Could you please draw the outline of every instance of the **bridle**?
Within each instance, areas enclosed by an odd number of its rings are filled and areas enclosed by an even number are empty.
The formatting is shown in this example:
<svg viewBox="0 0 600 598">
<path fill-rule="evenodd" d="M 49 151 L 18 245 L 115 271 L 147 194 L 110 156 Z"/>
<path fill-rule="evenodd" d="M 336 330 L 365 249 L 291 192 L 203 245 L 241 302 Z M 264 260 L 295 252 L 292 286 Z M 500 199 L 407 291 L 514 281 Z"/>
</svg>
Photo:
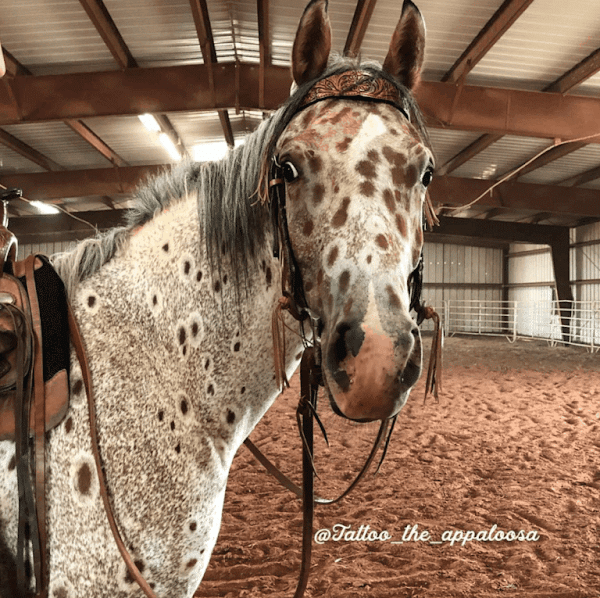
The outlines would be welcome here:
<svg viewBox="0 0 600 598">
<path fill-rule="evenodd" d="M 370 453 L 362 469 L 345 491 L 335 499 L 326 499 L 314 495 L 313 418 L 317 420 L 327 442 L 326 432 L 317 415 L 317 398 L 319 386 L 323 386 L 320 334 L 323 324 L 310 308 L 307 302 L 301 272 L 291 244 L 287 218 L 285 181 L 282 166 L 275 155 L 271 160 L 268 185 L 273 235 L 273 257 L 280 259 L 282 270 L 282 294 L 273 316 L 273 335 L 276 378 L 281 390 L 284 385 L 289 386 L 285 373 L 285 336 L 279 328 L 282 322 L 281 311 L 286 310 L 301 324 L 304 349 L 300 366 L 300 398 L 296 413 L 297 423 L 303 446 L 303 487 L 298 486 L 280 471 L 248 438 L 244 442 L 255 457 L 281 484 L 302 499 L 303 509 L 302 557 L 299 581 L 293 598 L 302 598 L 307 585 L 311 558 L 314 508 L 315 504 L 332 504 L 338 502 L 353 490 L 368 471 L 382 442 L 386 438 L 378 470 L 385 456 L 397 416 L 382 422 Z M 386 79 L 376 79 L 363 72 L 350 71 L 320 80 L 310 90 L 300 106 L 299 111 L 328 98 L 375 101 L 393 105 L 410 121 L 409 111 L 403 103 L 398 102 L 398 89 Z M 423 268 L 423 251 L 417 266 L 409 276 L 410 304 L 409 309 L 417 312 L 417 325 L 430 317 L 436 323 L 426 386 L 425 397 L 431 390 L 437 399 L 441 380 L 436 373 L 441 363 L 442 336 L 439 315 L 430 307 L 425 306 L 422 300 Z M 435 215 L 427 195 L 424 221 L 431 222 Z M 305 337 L 303 325 L 305 321 L 309 321 L 312 334 L 310 341 Z"/>
</svg>

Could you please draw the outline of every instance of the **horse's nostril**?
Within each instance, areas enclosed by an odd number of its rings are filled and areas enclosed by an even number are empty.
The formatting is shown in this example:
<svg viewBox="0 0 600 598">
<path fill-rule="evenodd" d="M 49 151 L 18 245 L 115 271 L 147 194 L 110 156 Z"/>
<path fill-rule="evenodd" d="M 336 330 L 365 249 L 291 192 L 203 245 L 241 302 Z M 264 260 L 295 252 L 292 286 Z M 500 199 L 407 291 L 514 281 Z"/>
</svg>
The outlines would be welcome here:
<svg viewBox="0 0 600 598">
<path fill-rule="evenodd" d="M 334 356 L 338 363 L 342 362 L 351 353 L 355 358 L 358 354 L 364 341 L 365 334 L 361 327 L 350 323 L 345 322 L 340 324 L 336 327 L 337 337 L 334 346 Z"/>
<path fill-rule="evenodd" d="M 406 388 L 411 388 L 418 380 L 420 376 L 421 370 L 421 366 L 415 363 L 411 360 L 409 360 L 403 372 L 400 380 L 402 385 Z"/>
</svg>

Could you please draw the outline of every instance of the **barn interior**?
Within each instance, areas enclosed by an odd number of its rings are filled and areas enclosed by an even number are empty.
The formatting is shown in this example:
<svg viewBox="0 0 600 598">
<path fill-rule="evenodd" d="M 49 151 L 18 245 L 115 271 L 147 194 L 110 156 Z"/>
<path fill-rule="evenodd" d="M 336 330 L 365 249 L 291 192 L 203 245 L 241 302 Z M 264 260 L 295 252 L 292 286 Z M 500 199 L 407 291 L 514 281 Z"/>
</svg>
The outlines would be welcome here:
<svg viewBox="0 0 600 598">
<path fill-rule="evenodd" d="M 429 193 L 440 223 L 424 234 L 424 299 L 439 312 L 448 337 L 441 400 L 422 403 L 421 385 L 405 411 L 381 474 L 338 508 L 318 512 L 316 526 L 329 529 L 338 523 L 390 531 L 398 541 L 406 525 L 418 525 L 438 538 L 447 530 L 521 529 L 539 534 L 535 542 L 474 542 L 466 546 L 340 542 L 316 546 L 308 595 L 351 598 L 510 596 L 596 598 L 600 587 L 599 438 L 600 369 L 596 352 L 600 344 L 600 8 L 595 0 L 417 0 L 427 26 L 426 62 L 416 98 L 423 111 L 437 163 Z M 6 73 L 0 80 L 0 188 L 21 188 L 24 196 L 9 203 L 10 228 L 19 239 L 19 256 L 64 251 L 79 240 L 122 223 L 137 184 L 186 157 L 200 161 L 215 158 L 238 144 L 287 98 L 291 83 L 290 52 L 304 3 L 293 0 L 1 0 L 0 41 Z M 234 462 L 226 498 L 221 535 L 198 597 L 289 596 L 298 577 L 300 508 L 242 452 Z M 382 61 L 401 9 L 401 0 L 328 0 L 335 51 Z M 318 466 L 324 491 L 334 495 L 349 463 L 358 469 L 374 430 L 328 419 L 332 447 L 319 446 Z M 295 399 L 288 393 L 253 434 L 291 473 L 299 473 L 300 449 L 292 413 Z"/>
</svg>

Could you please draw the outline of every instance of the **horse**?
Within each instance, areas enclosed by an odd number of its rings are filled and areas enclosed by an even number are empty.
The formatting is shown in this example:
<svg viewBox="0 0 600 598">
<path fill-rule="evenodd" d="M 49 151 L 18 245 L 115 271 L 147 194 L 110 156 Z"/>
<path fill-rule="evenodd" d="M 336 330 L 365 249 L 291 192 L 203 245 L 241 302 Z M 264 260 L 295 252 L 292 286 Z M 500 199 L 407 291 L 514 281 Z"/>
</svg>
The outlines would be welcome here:
<svg viewBox="0 0 600 598">
<path fill-rule="evenodd" d="M 419 264 L 423 241 L 424 204 L 434 160 L 413 91 L 422 68 L 425 37 L 424 21 L 413 2 L 405 0 L 384 64 L 331 55 L 331 33 L 326 0 L 311 0 L 301 16 L 292 51 L 293 86 L 289 100 L 222 160 L 208 163 L 183 162 L 140 187 L 126 224 L 78 243 L 73 250 L 50 258 L 63 281 L 85 346 L 92 380 L 99 451 L 116 525 L 136 567 L 156 596 L 191 598 L 201 581 L 218 535 L 228 474 L 235 453 L 282 390 L 282 373 L 289 377 L 297 369 L 305 343 L 320 340 L 323 382 L 331 407 L 340 416 L 360 422 L 391 419 L 402 409 L 422 369 L 420 330 L 411 316 L 410 277 Z M 82 368 L 72 348 L 69 380 L 70 404 L 64 420 L 46 436 L 47 597 L 122 598 L 142 594 L 116 546 L 100 495 L 100 481 L 92 451 L 90 416 Z M 5 598 L 16 595 L 14 579 L 18 508 L 14 441 L 0 441 L 0 561 L 0 594 Z M 276 376 L 272 317 L 292 276 L 301 281 L 301 308 L 317 324 L 303 334 L 297 321 L 282 309 L 286 349 Z M 286 192 L 285 210 L 275 220 L 270 192 L 274 186 Z"/>
</svg>

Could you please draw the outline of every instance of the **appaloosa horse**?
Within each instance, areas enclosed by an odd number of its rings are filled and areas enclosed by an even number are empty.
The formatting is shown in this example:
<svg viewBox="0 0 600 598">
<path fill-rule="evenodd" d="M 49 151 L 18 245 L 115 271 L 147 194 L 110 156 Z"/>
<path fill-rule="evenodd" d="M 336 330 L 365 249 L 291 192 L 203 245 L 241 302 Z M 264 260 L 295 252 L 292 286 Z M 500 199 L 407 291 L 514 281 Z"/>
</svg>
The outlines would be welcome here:
<svg viewBox="0 0 600 598">
<path fill-rule="evenodd" d="M 417 8 L 406 0 L 383 66 L 342 58 L 330 60 L 331 36 L 325 0 L 312 0 L 303 13 L 293 48 L 292 67 L 294 89 L 289 101 L 221 162 L 183 165 L 142 187 L 126 226 L 80 244 L 71 253 L 54 257 L 54 263 L 66 286 L 89 358 L 95 397 L 98 436 L 105 477 L 118 528 L 136 565 L 157 597 L 191 597 L 200 583 L 218 535 L 229 468 L 236 451 L 281 391 L 274 374 L 272 316 L 294 263 L 302 279 L 304 304 L 318 324 L 314 331 L 321 339 L 324 384 L 336 413 L 362 422 L 393 417 L 402 407 L 421 370 L 420 332 L 409 314 L 409 279 L 421 256 L 425 189 L 431 179 L 432 156 L 411 90 L 416 85 L 424 54 L 424 25 Z M 49 598 L 116 598 L 142 594 L 120 555 L 108 526 L 90 441 L 90 421 L 81 368 L 73 353 L 70 373 L 71 403 L 64 421 L 48 435 L 46 447 L 47 562 Z M 14 587 L 10 561 L 16 545 L 18 503 L 14 442 L 0 442 L 0 536 L 5 567 L 0 572 L 0 594 L 6 598 Z M 272 252 L 276 230 L 269 209 L 269 186 L 285 186 L 290 252 L 284 252 L 284 268 Z M 284 370 L 290 376 L 298 365 L 303 346 L 299 336 L 288 332 Z"/>
</svg>

